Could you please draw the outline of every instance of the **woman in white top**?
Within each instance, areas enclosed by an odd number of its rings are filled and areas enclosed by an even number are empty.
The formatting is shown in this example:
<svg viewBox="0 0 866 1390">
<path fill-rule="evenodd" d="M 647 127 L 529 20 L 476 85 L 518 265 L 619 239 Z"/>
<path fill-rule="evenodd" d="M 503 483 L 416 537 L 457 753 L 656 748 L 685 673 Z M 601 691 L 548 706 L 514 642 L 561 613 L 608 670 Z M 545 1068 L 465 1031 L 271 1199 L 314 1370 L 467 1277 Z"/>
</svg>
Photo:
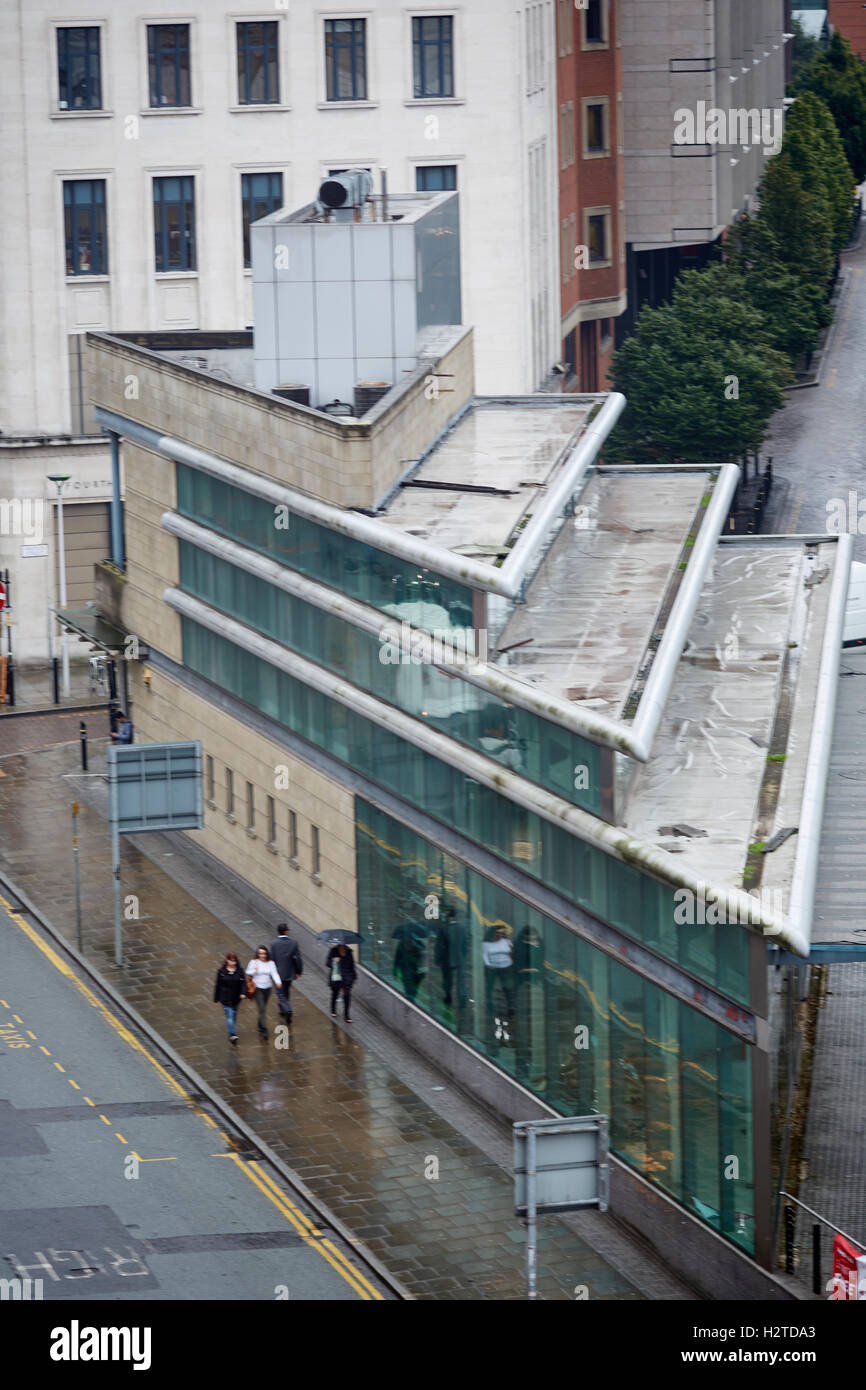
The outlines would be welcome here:
<svg viewBox="0 0 866 1390">
<path fill-rule="evenodd" d="M 267 1037 L 267 1029 L 265 1025 L 267 1005 L 273 986 L 281 987 L 281 979 L 266 947 L 260 946 L 246 968 L 246 977 L 255 984 L 255 997 L 258 1013 L 258 1030 L 261 1036 Z"/>
</svg>

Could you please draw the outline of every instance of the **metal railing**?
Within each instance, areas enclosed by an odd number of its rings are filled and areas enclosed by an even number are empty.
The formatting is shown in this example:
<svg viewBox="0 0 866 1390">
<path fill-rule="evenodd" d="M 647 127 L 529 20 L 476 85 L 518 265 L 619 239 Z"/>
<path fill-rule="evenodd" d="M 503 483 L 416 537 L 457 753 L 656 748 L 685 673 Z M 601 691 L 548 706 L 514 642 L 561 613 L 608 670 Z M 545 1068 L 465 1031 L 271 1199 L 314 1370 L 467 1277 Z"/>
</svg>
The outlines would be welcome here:
<svg viewBox="0 0 866 1390">
<path fill-rule="evenodd" d="M 784 1252 L 784 1267 L 786 1275 L 803 1278 L 804 1272 L 801 1256 L 804 1244 L 810 1246 L 811 1252 L 810 1269 L 812 1294 L 820 1297 L 827 1292 L 832 1274 L 832 1262 L 827 1276 L 822 1268 L 822 1254 L 821 1225 L 843 1237 L 866 1254 L 866 1245 L 819 1214 L 791 1194 L 783 1190 L 779 1195 L 787 1202 L 783 1208 Z M 811 1226 L 811 1234 L 807 1241 L 797 1239 L 797 1213 L 795 1207 L 814 1219 Z"/>
</svg>

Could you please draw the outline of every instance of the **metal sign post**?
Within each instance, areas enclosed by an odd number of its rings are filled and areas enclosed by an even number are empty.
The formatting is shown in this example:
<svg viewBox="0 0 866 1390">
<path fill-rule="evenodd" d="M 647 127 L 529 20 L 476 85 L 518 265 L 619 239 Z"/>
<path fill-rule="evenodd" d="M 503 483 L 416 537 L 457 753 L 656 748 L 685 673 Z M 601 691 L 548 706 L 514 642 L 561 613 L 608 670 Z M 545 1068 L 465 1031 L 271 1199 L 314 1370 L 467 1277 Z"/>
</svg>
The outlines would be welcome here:
<svg viewBox="0 0 866 1390">
<path fill-rule="evenodd" d="M 527 1295 L 530 1300 L 537 1300 L 537 1218 L 540 1213 L 560 1213 L 589 1208 L 607 1211 L 609 1186 L 608 1153 L 608 1117 L 600 1114 L 580 1117 L 517 1122 L 513 1125 L 514 1155 L 515 1214 L 525 1217 L 527 1225 Z"/>
<path fill-rule="evenodd" d="M 107 750 L 109 782 L 109 807 L 114 885 L 115 959 L 118 966 L 123 964 L 121 883 L 120 878 L 120 835 L 150 831 L 201 829 L 204 825 L 202 783 L 202 746 L 200 740 L 177 743 L 110 745 Z"/>
<path fill-rule="evenodd" d="M 78 833 L 78 822 L 79 804 L 76 800 L 72 805 L 73 835 L 73 855 L 76 908 L 77 947 L 79 952 L 83 954 L 80 879 Z"/>
</svg>

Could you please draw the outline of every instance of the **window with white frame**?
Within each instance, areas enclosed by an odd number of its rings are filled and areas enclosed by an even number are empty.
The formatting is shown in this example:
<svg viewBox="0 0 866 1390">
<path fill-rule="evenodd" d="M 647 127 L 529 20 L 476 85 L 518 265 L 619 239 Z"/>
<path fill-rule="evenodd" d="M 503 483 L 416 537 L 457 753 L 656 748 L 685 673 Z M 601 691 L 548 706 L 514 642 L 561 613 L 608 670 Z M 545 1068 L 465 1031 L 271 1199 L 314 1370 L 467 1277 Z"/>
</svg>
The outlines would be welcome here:
<svg viewBox="0 0 866 1390">
<path fill-rule="evenodd" d="M 63 111 L 102 110 L 102 95 L 100 31 L 98 26 L 63 26 L 56 29 L 57 45 L 59 109 Z"/>
</svg>

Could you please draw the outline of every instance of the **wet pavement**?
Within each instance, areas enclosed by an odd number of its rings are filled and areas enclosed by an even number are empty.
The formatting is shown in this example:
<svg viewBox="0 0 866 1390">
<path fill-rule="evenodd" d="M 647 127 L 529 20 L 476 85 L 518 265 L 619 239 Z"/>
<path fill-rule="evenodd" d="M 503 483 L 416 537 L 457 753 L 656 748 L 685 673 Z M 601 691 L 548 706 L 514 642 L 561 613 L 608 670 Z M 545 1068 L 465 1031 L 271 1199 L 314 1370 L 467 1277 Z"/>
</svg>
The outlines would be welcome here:
<svg viewBox="0 0 866 1390">
<path fill-rule="evenodd" d="M 317 1211 L 282 1183 L 270 1164 L 244 1156 L 249 1143 L 218 1114 L 206 1112 L 169 1070 L 170 1060 L 131 1032 L 83 972 L 53 941 L 46 941 L 0 889 L 2 976 L 0 987 L 0 1277 L 39 1280 L 45 1301 L 90 1299 L 179 1301 L 191 1299 L 373 1301 L 396 1297 L 335 1229 L 321 1230 Z"/>
<path fill-rule="evenodd" d="M 126 839 L 122 847 L 122 887 L 127 909 L 140 915 L 124 922 L 125 969 L 115 967 L 108 827 L 100 813 L 82 800 L 79 826 L 85 955 L 121 994 L 416 1297 L 434 1299 L 517 1299 L 525 1297 L 524 1230 L 512 1213 L 512 1183 L 508 1174 L 395 1073 L 379 1054 L 328 1018 L 323 961 L 307 961 L 302 993 L 294 989 L 295 1019 L 289 1047 L 281 1048 L 272 998 L 269 1039 L 258 1038 L 251 1004 L 241 1006 L 238 1048 L 228 1046 L 221 1010 L 211 1002 L 215 967 L 224 953 L 234 948 L 245 964 L 257 942 L 270 936 L 249 912 L 242 920 L 231 910 L 225 922 Z M 105 787 L 98 777 L 81 778 L 76 745 L 4 757 L 0 729 L 0 867 L 61 932 L 74 939 L 70 806 L 76 792 L 104 799 Z M 590 1299 L 635 1300 L 645 1295 L 560 1219 L 548 1216 L 539 1223 L 539 1295 L 548 1299 L 574 1298 L 576 1285 L 586 1285 Z M 652 1297 L 689 1298 L 689 1293 L 660 1271 Z M 148 850 L 181 862 L 176 838 L 159 836 Z M 364 1030 L 363 993 L 360 987 L 353 1028 Z M 213 905 L 213 883 L 192 888 Z M 188 887 L 197 872 L 187 867 L 183 876 Z"/>
</svg>

